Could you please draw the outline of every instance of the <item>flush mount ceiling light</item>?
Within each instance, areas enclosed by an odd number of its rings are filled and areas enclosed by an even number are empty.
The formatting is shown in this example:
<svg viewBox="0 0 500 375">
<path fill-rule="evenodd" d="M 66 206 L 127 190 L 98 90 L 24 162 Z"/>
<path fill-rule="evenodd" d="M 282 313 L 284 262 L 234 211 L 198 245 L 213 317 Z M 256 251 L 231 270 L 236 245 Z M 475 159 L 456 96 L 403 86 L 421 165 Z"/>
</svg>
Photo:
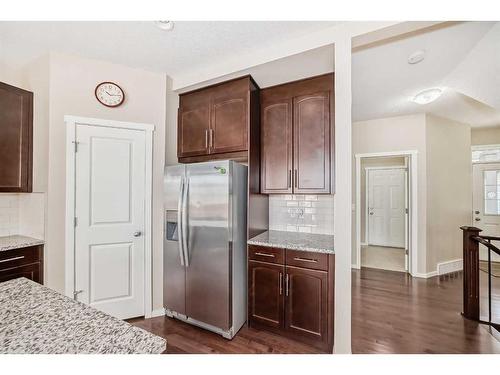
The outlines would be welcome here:
<svg viewBox="0 0 500 375">
<path fill-rule="evenodd" d="M 172 21 L 155 21 L 156 26 L 162 30 L 167 31 L 171 31 L 174 27 L 174 22 Z"/>
<path fill-rule="evenodd" d="M 425 56 L 425 50 L 418 50 L 409 55 L 408 59 L 408 63 L 414 65 L 412 64 L 416 64 L 424 60 Z"/>
<path fill-rule="evenodd" d="M 443 90 L 439 88 L 432 88 L 423 91 L 419 93 L 413 98 L 411 100 L 415 103 L 423 105 L 426 104 L 430 103 L 434 101 L 441 96 Z"/>
</svg>

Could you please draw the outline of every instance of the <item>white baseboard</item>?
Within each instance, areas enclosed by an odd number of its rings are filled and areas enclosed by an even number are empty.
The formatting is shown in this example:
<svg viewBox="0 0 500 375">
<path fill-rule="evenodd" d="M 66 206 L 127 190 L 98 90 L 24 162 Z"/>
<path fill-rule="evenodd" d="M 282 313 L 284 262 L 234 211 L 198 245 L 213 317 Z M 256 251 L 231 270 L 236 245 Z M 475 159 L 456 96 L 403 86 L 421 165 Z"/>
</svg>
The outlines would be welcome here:
<svg viewBox="0 0 500 375">
<path fill-rule="evenodd" d="M 360 243 L 360 246 L 368 246 L 368 243 L 367 242 L 364 242 Z"/>
<path fill-rule="evenodd" d="M 437 271 L 431 271 L 433 272 L 425 273 L 415 273 L 411 274 L 412 276 L 412 277 L 428 279 L 427 278 L 433 277 L 438 275 Z"/>
<path fill-rule="evenodd" d="M 161 309 L 156 309 L 152 311 L 151 316 L 152 317 L 164 316 L 165 314 L 165 308 L 159 308 Z"/>
<path fill-rule="evenodd" d="M 352 264 L 351 267 L 353 269 L 359 269 L 361 268 L 356 265 L 358 264 Z"/>
<path fill-rule="evenodd" d="M 437 264 L 437 273 L 438 275 L 442 275 L 454 272 L 461 271 L 463 268 L 463 260 L 461 259 L 456 259 L 450 261 L 442 262 Z"/>
</svg>

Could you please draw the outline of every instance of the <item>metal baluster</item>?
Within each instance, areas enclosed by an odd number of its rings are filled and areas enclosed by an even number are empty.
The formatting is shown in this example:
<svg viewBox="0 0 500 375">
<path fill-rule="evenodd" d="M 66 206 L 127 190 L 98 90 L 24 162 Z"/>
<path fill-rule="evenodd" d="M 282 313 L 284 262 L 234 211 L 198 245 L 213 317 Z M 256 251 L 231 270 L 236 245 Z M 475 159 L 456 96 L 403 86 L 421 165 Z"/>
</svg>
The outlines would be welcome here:
<svg viewBox="0 0 500 375">
<path fill-rule="evenodd" d="M 491 314 L 492 310 L 491 303 L 492 305 L 491 294 L 491 250 L 488 246 L 488 301 L 489 323 L 491 326 Z M 491 240 L 489 240 L 488 241 L 491 245 Z"/>
</svg>

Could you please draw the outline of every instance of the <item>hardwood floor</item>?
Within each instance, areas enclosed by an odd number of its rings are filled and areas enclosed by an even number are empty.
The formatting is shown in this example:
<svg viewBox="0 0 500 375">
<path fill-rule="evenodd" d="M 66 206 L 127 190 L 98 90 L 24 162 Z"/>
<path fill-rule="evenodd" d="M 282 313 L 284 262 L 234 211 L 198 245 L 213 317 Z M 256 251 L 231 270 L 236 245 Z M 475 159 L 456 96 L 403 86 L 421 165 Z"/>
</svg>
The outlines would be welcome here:
<svg viewBox="0 0 500 375">
<path fill-rule="evenodd" d="M 268 353 L 275 354 L 298 353 L 310 354 L 321 353 L 319 350 L 309 346 L 266 331 L 261 331 L 250 328 L 244 326 L 232 340 L 227 340 L 216 334 L 170 318 L 164 317 L 158 317 L 150 319 L 137 319 L 128 322 L 167 339 L 167 354 L 257 354 L 263 354 Z"/>
<path fill-rule="evenodd" d="M 500 353 L 500 343 L 488 331 L 488 327 L 465 319 L 461 316 L 462 304 L 462 274 L 458 273 L 448 276 L 425 279 L 413 278 L 403 273 L 369 269 L 353 272 L 352 316 L 352 353 Z"/>
<path fill-rule="evenodd" d="M 462 307 L 462 273 L 440 278 L 422 279 L 412 278 L 403 273 L 371 269 L 364 269 L 352 272 L 352 353 L 500 353 L 500 342 L 488 332 L 489 327 L 464 319 L 460 314 Z M 320 353 L 317 349 L 271 333 L 243 327 L 233 340 L 229 341 L 217 335 L 193 326 L 166 317 L 158 317 L 150 319 L 134 319 L 131 323 L 167 339 L 167 352 L 175 354 L 180 353 L 276 353 Z"/>
</svg>

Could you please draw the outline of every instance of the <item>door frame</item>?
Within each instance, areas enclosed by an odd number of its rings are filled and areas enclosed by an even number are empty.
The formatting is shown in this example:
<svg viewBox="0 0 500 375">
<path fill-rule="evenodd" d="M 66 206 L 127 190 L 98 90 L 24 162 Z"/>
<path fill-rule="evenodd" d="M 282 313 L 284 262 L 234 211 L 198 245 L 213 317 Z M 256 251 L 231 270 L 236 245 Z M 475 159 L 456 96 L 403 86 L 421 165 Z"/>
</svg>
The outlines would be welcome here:
<svg viewBox="0 0 500 375">
<path fill-rule="evenodd" d="M 365 194 L 365 218 L 369 219 L 369 207 L 368 203 L 369 199 L 369 171 L 376 170 L 388 170 L 401 169 L 407 171 L 408 167 L 406 165 L 394 166 L 367 167 L 364 168 L 366 172 L 365 175 L 365 187 L 366 185 Z M 365 244 L 369 246 L 369 230 L 368 219 L 366 224 L 365 222 Z M 404 191 L 405 199 L 405 206 L 407 205 L 406 194 L 407 194 L 406 190 L 408 189 L 408 182 L 405 175 L 405 193 Z M 407 234 L 405 228 L 405 241 L 407 241 Z M 406 222 L 406 218 L 405 221 Z"/>
<path fill-rule="evenodd" d="M 409 161 L 407 168 L 408 172 L 408 208 L 409 212 L 408 217 L 409 222 L 407 239 L 409 264 L 408 269 L 408 273 L 413 276 L 418 275 L 418 181 L 418 150 L 408 150 L 404 151 L 396 151 L 372 153 L 363 153 L 355 154 L 355 206 L 356 218 L 355 222 L 356 234 L 355 242 L 356 258 L 356 263 L 352 264 L 352 268 L 361 269 L 361 162 L 363 158 L 386 157 L 407 157 Z"/>
<path fill-rule="evenodd" d="M 144 243 L 144 266 L 144 316 L 149 319 L 152 315 L 152 198 L 153 140 L 153 133 L 156 127 L 152 124 L 127 122 L 102 119 L 90 118 L 69 115 L 65 115 L 64 119 L 66 126 L 66 203 L 65 226 L 65 295 L 72 298 L 75 287 L 75 228 L 74 224 L 75 216 L 75 182 L 76 164 L 75 151 L 77 146 L 76 141 L 76 125 L 82 125 L 106 127 L 120 129 L 138 130 L 145 132 L 145 148 L 146 152 L 145 159 L 145 170 Z"/>
</svg>

